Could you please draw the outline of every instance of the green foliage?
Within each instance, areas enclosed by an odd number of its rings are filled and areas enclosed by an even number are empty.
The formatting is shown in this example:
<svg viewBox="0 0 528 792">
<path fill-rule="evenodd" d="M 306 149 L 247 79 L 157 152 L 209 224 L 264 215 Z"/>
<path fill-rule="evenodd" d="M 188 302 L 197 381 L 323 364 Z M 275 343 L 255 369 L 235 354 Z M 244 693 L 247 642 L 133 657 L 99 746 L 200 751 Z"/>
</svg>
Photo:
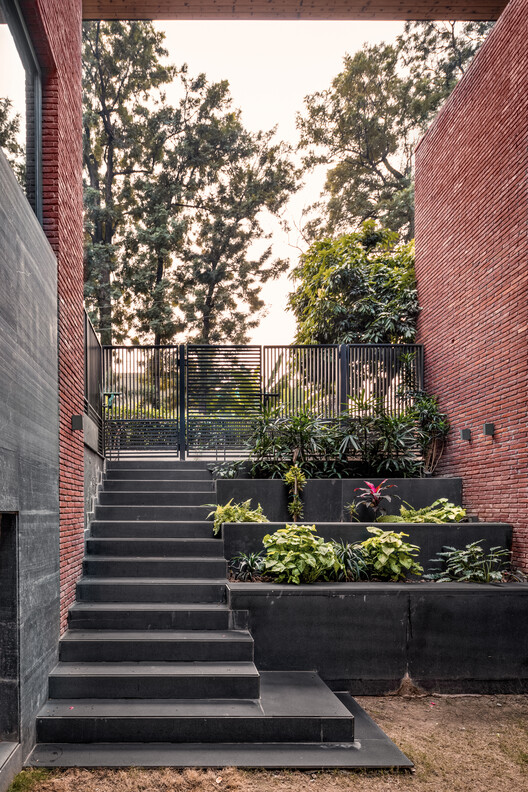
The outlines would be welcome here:
<svg viewBox="0 0 528 792">
<path fill-rule="evenodd" d="M 315 241 L 301 257 L 300 262 L 292 273 L 296 288 L 288 297 L 289 309 L 294 313 L 297 323 L 296 343 L 304 344 L 359 343 L 412 343 L 415 338 L 417 317 L 419 312 L 414 271 L 414 243 L 400 244 L 397 234 L 377 226 L 376 221 L 365 221 L 359 231 L 334 238 L 324 238 Z"/>
<path fill-rule="evenodd" d="M 295 464 L 290 467 L 284 476 L 284 482 L 288 485 L 291 499 L 288 505 L 288 511 L 294 522 L 303 517 L 303 504 L 300 495 L 306 483 L 307 479 L 299 465 Z"/>
<path fill-rule="evenodd" d="M 391 496 L 385 493 L 385 490 L 396 487 L 396 485 L 386 485 L 387 479 L 384 479 L 379 485 L 375 485 L 368 481 L 364 482 L 367 487 L 359 488 L 355 488 L 355 492 L 359 493 L 355 498 L 353 503 L 347 505 L 346 507 L 353 519 L 358 519 L 358 506 L 361 504 L 372 511 L 374 519 L 384 511 L 383 501 L 390 503 L 392 500 Z"/>
<path fill-rule="evenodd" d="M 341 565 L 334 578 L 339 581 L 354 582 L 362 580 L 367 580 L 369 576 L 369 572 L 366 560 L 360 548 L 349 543 L 333 541 L 334 550 L 337 558 Z"/>
<path fill-rule="evenodd" d="M 227 522 L 231 522 L 235 523 L 240 522 L 252 522 L 265 523 L 270 522 L 263 513 L 261 505 L 259 503 L 257 509 L 251 509 L 251 499 L 239 504 L 234 503 L 232 498 L 227 504 L 223 505 L 207 504 L 209 506 L 215 506 L 214 510 L 208 514 L 207 518 L 214 517 L 213 531 L 216 536 L 218 534 L 223 523 Z"/>
<path fill-rule="evenodd" d="M 419 440 L 423 461 L 424 472 L 433 474 L 440 460 L 450 428 L 450 424 L 446 414 L 440 411 L 437 397 L 429 395 L 422 391 L 413 392 L 413 411 L 420 429 Z"/>
<path fill-rule="evenodd" d="M 269 246 L 256 256 L 251 249 L 253 242 L 267 238 L 260 221 L 264 214 L 278 216 L 299 182 L 289 146 L 273 141 L 274 131 L 252 133 L 244 128 L 239 111 L 233 108 L 227 80 L 210 84 L 203 74 L 190 78 L 185 65 L 180 69 L 165 65 L 164 35 L 149 22 L 86 22 L 83 28 L 85 213 L 86 219 L 85 269 L 85 295 L 93 319 L 105 344 L 134 334 L 133 340 L 166 345 L 184 331 L 193 343 L 246 342 L 248 331 L 258 323 L 264 304 L 259 295 L 261 285 L 286 270 L 287 262 L 273 257 Z M 176 106 L 167 105 L 162 88 L 168 82 L 179 85 L 180 99 Z"/>
<path fill-rule="evenodd" d="M 245 460 L 237 460 L 233 461 L 226 461 L 212 465 L 210 469 L 215 479 L 236 479 L 238 475 L 240 468 L 245 462 Z"/>
<path fill-rule="evenodd" d="M 12 115 L 12 101 L 8 98 L 4 98 L 0 97 L 0 147 L 3 151 L 21 186 L 25 189 L 25 148 L 19 143 L 20 123 L 21 118 L 19 114 Z"/>
<path fill-rule="evenodd" d="M 418 546 L 407 543 L 402 539 L 409 534 L 381 530 L 381 528 L 370 527 L 366 530 L 374 536 L 355 546 L 360 549 L 370 576 L 380 580 L 388 580 L 395 581 L 404 580 L 409 574 L 420 575 L 424 569 L 416 562 L 415 557 L 419 550 Z"/>
<path fill-rule="evenodd" d="M 337 574 L 342 567 L 332 542 L 325 542 L 323 538 L 317 536 L 315 526 L 287 525 L 284 529 L 280 529 L 273 534 L 265 536 L 263 542 L 267 552 L 265 563 L 265 570 L 279 582 L 300 584 L 301 583 L 311 583 Z"/>
<path fill-rule="evenodd" d="M 23 770 L 17 774 L 8 789 L 8 792 L 31 792 L 36 791 L 40 788 L 42 784 L 49 780 L 53 771 L 42 768 L 29 768 Z"/>
<path fill-rule="evenodd" d="M 229 566 L 236 580 L 242 582 L 252 581 L 260 576 L 264 569 L 264 551 L 250 553 L 249 554 L 241 553 L 234 557 L 231 561 Z"/>
<path fill-rule="evenodd" d="M 470 22 L 416 22 L 407 24 L 402 35 L 395 44 L 366 45 L 354 54 L 345 56 L 342 70 L 334 79 L 329 88 L 306 97 L 304 114 L 299 114 L 297 122 L 300 133 L 300 147 L 306 151 L 304 162 L 308 170 L 322 163 L 329 166 L 323 200 L 311 207 L 312 217 L 303 231 L 312 240 L 330 234 L 347 232 L 369 218 L 377 219 L 409 241 L 414 235 L 413 153 L 415 145 L 466 68 L 488 32 L 492 23 Z"/>
<path fill-rule="evenodd" d="M 283 416 L 281 407 L 264 409 L 255 421 L 253 433 L 249 440 L 250 458 L 252 463 L 251 476 L 256 477 L 283 477 L 292 464 L 299 464 L 307 478 L 352 477 L 359 475 L 385 474 L 406 476 L 419 475 L 421 467 L 419 442 L 421 437 L 413 411 L 396 415 L 387 414 L 380 400 L 372 399 L 367 402 L 361 398 L 353 401 L 351 411 L 333 419 L 319 417 L 308 411 L 301 411 L 293 417 Z"/>
<path fill-rule="evenodd" d="M 400 515 L 383 515 L 377 518 L 377 522 L 382 522 L 423 523 L 437 523 L 462 522 L 466 517 L 466 510 L 453 504 L 445 498 L 440 498 L 434 502 L 431 506 L 418 509 L 402 505 L 400 509 Z"/>
<path fill-rule="evenodd" d="M 438 564 L 438 568 L 433 568 L 424 578 L 440 582 L 448 582 L 452 581 L 486 583 L 501 581 L 509 567 L 510 551 L 498 546 L 492 547 L 487 554 L 477 541 L 469 544 L 463 549 L 457 549 L 450 547 L 439 553 L 437 558 L 432 559 L 431 563 Z"/>
</svg>

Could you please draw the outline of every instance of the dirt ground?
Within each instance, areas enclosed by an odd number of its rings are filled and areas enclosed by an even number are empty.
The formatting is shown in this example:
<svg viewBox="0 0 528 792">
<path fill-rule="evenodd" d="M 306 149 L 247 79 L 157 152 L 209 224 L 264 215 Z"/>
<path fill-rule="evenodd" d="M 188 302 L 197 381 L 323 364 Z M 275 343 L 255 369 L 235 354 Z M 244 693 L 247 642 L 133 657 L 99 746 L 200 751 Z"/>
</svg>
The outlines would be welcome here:
<svg viewBox="0 0 528 792">
<path fill-rule="evenodd" d="M 312 792 L 351 790 L 355 792 L 470 792 L 528 792 L 528 696 L 433 696 L 423 698 L 363 697 L 357 699 L 374 719 L 413 761 L 416 767 L 414 773 L 332 771 L 328 772 L 213 770 L 182 770 L 165 769 L 25 771 L 17 777 L 9 792 L 214 792 L 299 792 L 308 789 Z"/>
</svg>

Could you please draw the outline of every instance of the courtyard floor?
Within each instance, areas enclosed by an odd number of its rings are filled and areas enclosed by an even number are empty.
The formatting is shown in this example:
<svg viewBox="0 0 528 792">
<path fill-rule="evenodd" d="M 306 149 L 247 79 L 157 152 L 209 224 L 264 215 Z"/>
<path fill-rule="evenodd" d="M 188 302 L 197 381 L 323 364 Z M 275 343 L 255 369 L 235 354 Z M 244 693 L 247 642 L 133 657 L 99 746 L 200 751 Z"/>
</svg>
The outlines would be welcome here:
<svg viewBox="0 0 528 792">
<path fill-rule="evenodd" d="M 312 792 L 331 790 L 353 790 L 357 792 L 403 792 L 407 790 L 419 792 L 520 792 L 528 788 L 528 696 L 433 696 L 419 698 L 381 697 L 358 697 L 359 702 L 416 765 L 414 773 L 363 773 L 339 771 L 328 772 L 209 770 L 136 769 L 124 770 L 29 770 L 19 775 L 9 792 L 211 792 L 216 789 L 225 792 L 298 792 L 308 789 Z"/>
</svg>

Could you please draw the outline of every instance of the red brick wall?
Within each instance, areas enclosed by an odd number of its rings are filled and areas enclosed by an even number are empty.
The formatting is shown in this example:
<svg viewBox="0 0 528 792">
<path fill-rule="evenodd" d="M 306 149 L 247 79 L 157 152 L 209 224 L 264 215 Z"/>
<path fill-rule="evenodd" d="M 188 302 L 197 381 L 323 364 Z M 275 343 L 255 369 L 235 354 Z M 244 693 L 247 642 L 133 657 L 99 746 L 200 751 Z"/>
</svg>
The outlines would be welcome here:
<svg viewBox="0 0 528 792">
<path fill-rule="evenodd" d="M 514 523 L 514 555 L 516 562 L 528 569 L 528 432 L 527 409 L 528 381 L 528 53 L 528 0 L 511 0 L 480 53 L 420 144 L 416 154 L 416 267 L 420 302 L 423 308 L 419 321 L 419 338 L 425 343 L 427 387 L 438 395 L 452 422 L 452 434 L 438 473 L 464 476 L 464 503 L 482 519 L 502 520 Z M 483 423 L 495 423 L 495 438 L 483 436 Z M 460 439 L 460 429 L 471 428 L 471 443 Z"/>
<path fill-rule="evenodd" d="M 83 552 L 84 511 L 83 490 L 83 438 L 81 432 L 71 432 L 71 415 L 83 413 L 83 281 L 82 258 L 83 230 L 82 222 L 81 31 L 81 0 L 25 0 L 21 5 L 44 72 L 43 77 L 43 203 L 44 229 L 58 258 L 58 302 L 60 433 L 60 483 L 61 623 L 61 628 L 65 627 L 67 611 L 75 596 L 75 583 L 80 575 Z"/>
</svg>

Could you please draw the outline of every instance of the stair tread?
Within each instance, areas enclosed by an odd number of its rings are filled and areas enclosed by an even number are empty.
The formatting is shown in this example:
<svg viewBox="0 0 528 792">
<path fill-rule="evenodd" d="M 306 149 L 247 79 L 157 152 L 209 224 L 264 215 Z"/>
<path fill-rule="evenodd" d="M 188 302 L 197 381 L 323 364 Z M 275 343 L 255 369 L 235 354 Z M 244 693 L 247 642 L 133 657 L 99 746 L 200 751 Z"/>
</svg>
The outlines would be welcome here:
<svg viewBox="0 0 528 792">
<path fill-rule="evenodd" d="M 102 542 L 115 543 L 127 541 L 150 543 L 162 542 L 193 543 L 197 542 L 204 543 L 209 543 L 214 542 L 220 546 L 222 544 L 221 540 L 214 537 L 199 537 L 195 538 L 190 536 L 186 537 L 132 537 L 90 537 L 88 541 L 91 542 Z"/>
<path fill-rule="evenodd" d="M 38 717 L 141 717 L 207 717 L 262 716 L 263 712 L 258 699 L 254 699 L 78 699 L 71 700 L 50 699 L 41 710 Z"/>
<path fill-rule="evenodd" d="M 140 641 L 155 641 L 159 640 L 168 641 L 214 641 L 219 642 L 230 641 L 245 642 L 249 643 L 253 640 L 248 630 L 135 630 L 121 630 L 117 631 L 103 630 L 69 630 L 62 636 L 61 641 L 87 641 L 91 640 L 104 641 L 125 641 L 129 640 Z"/>
<path fill-rule="evenodd" d="M 80 581 L 82 583 L 91 583 L 99 585 L 131 584 L 144 585 L 160 584 L 189 585 L 211 585 L 226 584 L 227 578 L 194 578 L 172 577 L 165 578 L 157 577 L 109 577 L 83 576 Z"/>
<path fill-rule="evenodd" d="M 112 676 L 121 677 L 126 676 L 139 677 L 143 676 L 164 677 L 169 676 L 198 677 L 223 676 L 227 677 L 236 676 L 255 677 L 259 675 L 254 663 L 246 661 L 214 662 L 160 662 L 156 663 L 142 662 L 123 662 L 99 662 L 77 663 L 59 662 L 50 674 L 51 677 L 78 676 L 86 677 L 97 676 Z"/>
<path fill-rule="evenodd" d="M 172 561 L 181 562 L 189 562 L 218 563 L 219 561 L 226 562 L 225 556 L 136 556 L 106 556 L 102 554 L 88 554 L 84 556 L 84 561 L 92 561 L 113 563 L 137 561 L 146 562 L 168 562 Z"/>
<path fill-rule="evenodd" d="M 140 611 L 144 610 L 149 611 L 153 610 L 168 611 L 186 611 L 190 610 L 203 611 L 230 611 L 229 605 L 222 603 L 157 603 L 133 602 L 129 603 L 117 602 L 75 602 L 69 610 L 85 610 L 101 611 L 108 610 L 133 610 Z"/>
</svg>

